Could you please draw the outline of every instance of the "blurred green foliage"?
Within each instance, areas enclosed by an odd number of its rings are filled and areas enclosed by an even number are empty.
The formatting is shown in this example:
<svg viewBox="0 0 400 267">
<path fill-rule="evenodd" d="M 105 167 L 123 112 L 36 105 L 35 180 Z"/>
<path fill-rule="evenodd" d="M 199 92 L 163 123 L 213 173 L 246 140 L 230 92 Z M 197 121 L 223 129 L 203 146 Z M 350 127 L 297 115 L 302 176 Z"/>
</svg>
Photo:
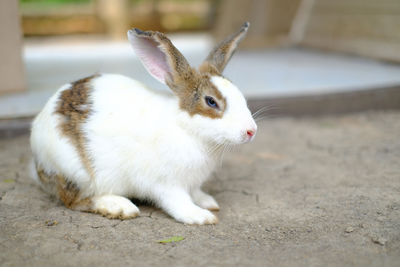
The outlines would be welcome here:
<svg viewBox="0 0 400 267">
<path fill-rule="evenodd" d="M 135 24 L 145 29 L 150 29 L 167 32 L 172 31 L 192 31 L 203 30 L 208 28 L 213 9 L 212 6 L 215 0 L 123 0 L 118 3 L 114 0 L 104 0 L 100 1 L 94 0 L 19 0 L 22 17 L 22 25 L 25 36 L 40 36 L 74 34 L 111 34 L 111 23 L 122 24 L 117 22 L 121 17 L 126 19 L 124 27 L 128 28 Z M 122 15 L 112 18 L 104 11 L 110 7 L 115 2 L 118 11 Z M 126 7 L 122 11 L 121 6 Z"/>
</svg>

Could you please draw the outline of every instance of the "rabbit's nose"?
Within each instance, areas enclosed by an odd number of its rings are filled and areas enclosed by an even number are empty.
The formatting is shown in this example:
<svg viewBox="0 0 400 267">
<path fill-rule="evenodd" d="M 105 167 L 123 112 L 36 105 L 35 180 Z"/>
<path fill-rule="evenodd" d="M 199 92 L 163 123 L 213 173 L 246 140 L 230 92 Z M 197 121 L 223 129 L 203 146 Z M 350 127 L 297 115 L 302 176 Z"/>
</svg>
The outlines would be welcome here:
<svg viewBox="0 0 400 267">
<path fill-rule="evenodd" d="M 255 136 L 257 129 L 252 127 L 250 129 L 249 127 L 246 131 L 246 134 L 245 134 L 247 141 L 253 140 L 251 139 Z"/>
<path fill-rule="evenodd" d="M 255 133 L 254 130 L 247 130 L 247 136 L 250 137 L 254 136 Z"/>
</svg>

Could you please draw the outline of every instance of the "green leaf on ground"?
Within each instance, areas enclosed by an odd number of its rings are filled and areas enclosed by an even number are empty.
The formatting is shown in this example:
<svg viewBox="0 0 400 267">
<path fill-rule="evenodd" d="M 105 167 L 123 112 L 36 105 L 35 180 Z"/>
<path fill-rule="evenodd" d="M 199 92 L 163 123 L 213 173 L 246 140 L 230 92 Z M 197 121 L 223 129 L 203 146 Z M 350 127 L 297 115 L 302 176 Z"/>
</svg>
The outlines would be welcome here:
<svg viewBox="0 0 400 267">
<path fill-rule="evenodd" d="M 173 237 L 166 239 L 158 241 L 160 243 L 165 243 L 178 242 L 184 240 L 184 237 L 180 236 L 173 236 Z"/>
<path fill-rule="evenodd" d="M 2 181 L 5 183 L 12 183 L 16 182 L 12 179 L 6 179 Z"/>
<path fill-rule="evenodd" d="M 58 224 L 58 221 L 54 220 L 47 220 L 46 222 L 45 220 L 45 225 L 48 226 L 54 226 Z"/>
</svg>

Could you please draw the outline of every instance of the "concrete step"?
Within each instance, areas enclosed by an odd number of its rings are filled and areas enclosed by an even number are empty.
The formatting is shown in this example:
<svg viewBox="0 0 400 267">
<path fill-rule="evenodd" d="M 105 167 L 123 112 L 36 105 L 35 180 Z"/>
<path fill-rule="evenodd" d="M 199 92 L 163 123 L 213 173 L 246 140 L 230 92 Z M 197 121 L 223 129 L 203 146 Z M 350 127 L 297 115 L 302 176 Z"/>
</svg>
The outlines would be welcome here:
<svg viewBox="0 0 400 267">
<path fill-rule="evenodd" d="M 233 57 L 224 74 L 236 84 L 249 99 L 275 99 L 314 96 L 367 90 L 397 86 L 400 82 L 400 66 L 379 61 L 349 55 L 298 48 L 287 48 L 282 49 L 251 51 L 240 51 Z M 162 90 L 168 90 L 165 86 L 154 80 L 145 70 L 127 42 L 113 42 L 101 40 L 66 40 L 61 41 L 41 42 L 27 42 L 25 47 L 24 54 L 28 87 L 28 92 L 0 97 L 0 119 L 31 117 L 38 113 L 48 99 L 61 85 L 92 74 L 97 72 L 104 73 L 118 73 L 126 75 L 141 81 L 147 85 Z M 187 58 L 193 66 L 199 65 L 206 56 L 212 47 L 212 38 L 208 35 L 176 35 L 171 37 L 172 41 Z"/>
</svg>

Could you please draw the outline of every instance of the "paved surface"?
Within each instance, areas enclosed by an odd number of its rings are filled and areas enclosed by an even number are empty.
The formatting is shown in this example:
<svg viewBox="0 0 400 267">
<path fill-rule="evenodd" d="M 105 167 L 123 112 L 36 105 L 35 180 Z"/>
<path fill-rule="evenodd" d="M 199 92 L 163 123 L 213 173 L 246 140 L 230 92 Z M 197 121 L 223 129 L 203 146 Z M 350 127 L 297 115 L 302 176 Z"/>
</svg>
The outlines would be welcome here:
<svg viewBox="0 0 400 267">
<path fill-rule="evenodd" d="M 261 126 L 255 142 L 241 147 L 224 157 L 222 167 L 206 186 L 206 190 L 215 196 L 221 207 L 219 214 L 220 223 L 215 226 L 188 226 L 176 222 L 157 209 L 140 205 L 142 213 L 139 218 L 125 221 L 111 220 L 96 215 L 71 211 L 65 208 L 38 189 L 27 177 L 26 164 L 30 157 L 27 136 L 0 140 L 0 261 L 2 266 L 119 266 L 126 265 L 144 266 L 260 266 L 400 266 L 400 112 L 376 112 L 334 117 L 294 119 L 290 118 L 267 119 Z M 185 239 L 174 243 L 161 244 L 157 241 L 180 235 Z"/>
</svg>

